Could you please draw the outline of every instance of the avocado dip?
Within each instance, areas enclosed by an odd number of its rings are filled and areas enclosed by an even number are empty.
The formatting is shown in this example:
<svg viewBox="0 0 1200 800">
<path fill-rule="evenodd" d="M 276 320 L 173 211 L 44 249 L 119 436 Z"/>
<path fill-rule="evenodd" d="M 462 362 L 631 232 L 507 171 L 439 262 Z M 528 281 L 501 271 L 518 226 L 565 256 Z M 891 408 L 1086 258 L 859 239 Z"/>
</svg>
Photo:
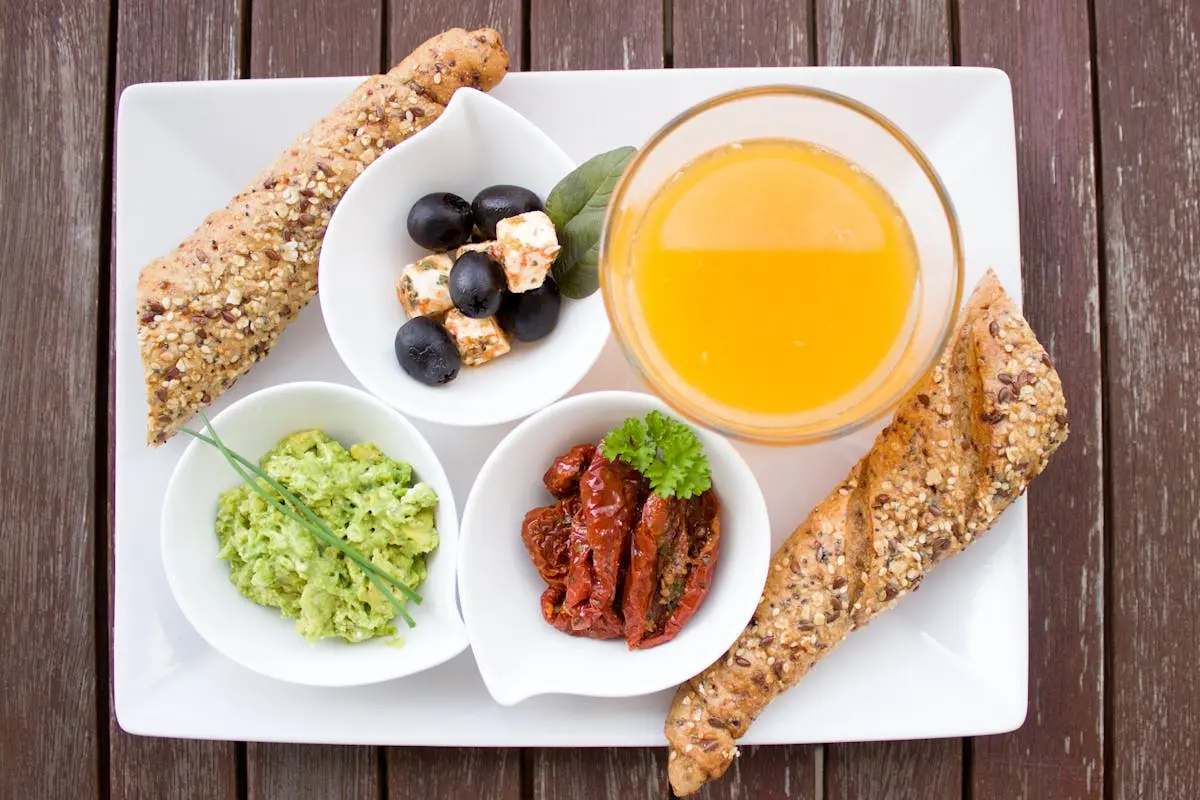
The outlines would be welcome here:
<svg viewBox="0 0 1200 800">
<path fill-rule="evenodd" d="M 337 636 L 351 643 L 397 633 L 392 624 L 396 611 L 362 569 L 335 547 L 322 544 L 307 529 L 273 508 L 245 484 L 221 494 L 216 522 L 220 558 L 229 561 L 231 581 L 245 597 L 261 605 L 279 608 L 284 617 L 296 620 L 296 629 L 311 642 Z M 413 482 L 412 466 L 386 457 L 376 445 L 362 442 L 347 449 L 319 430 L 308 430 L 285 437 L 259 461 L 262 469 L 297 497 L 362 556 L 415 590 L 427 576 L 426 555 L 435 549 L 440 539 L 435 527 L 436 492 L 426 484 Z"/>
</svg>

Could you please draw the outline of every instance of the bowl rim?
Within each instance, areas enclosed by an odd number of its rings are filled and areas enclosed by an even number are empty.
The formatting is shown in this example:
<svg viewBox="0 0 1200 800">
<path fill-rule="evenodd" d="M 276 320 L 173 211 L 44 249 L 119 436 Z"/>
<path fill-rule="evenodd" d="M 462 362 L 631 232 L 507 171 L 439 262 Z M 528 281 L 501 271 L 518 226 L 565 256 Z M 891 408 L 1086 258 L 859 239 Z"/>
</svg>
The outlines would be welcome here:
<svg viewBox="0 0 1200 800">
<path fill-rule="evenodd" d="M 318 272 L 318 299 L 325 328 L 339 360 L 366 391 L 404 414 L 443 425 L 464 428 L 486 427 L 520 420 L 548 406 L 567 395 L 587 374 L 599 358 L 611 334 L 611 327 L 605 314 L 603 335 L 585 347 L 574 348 L 572 357 L 555 362 L 554 374 L 562 378 L 560 389 L 542 396 L 530 391 L 528 383 L 513 381 L 519 387 L 518 394 L 530 398 L 494 413 L 488 413 L 492 406 L 481 407 L 468 414 L 448 412 L 440 402 L 411 402 L 406 395 L 386 390 L 361 364 L 356 368 L 343 354 L 343 349 L 351 345 L 350 336 L 339 320 L 344 314 L 330 313 L 330 305 L 323 299 L 331 294 L 327 287 L 337 280 L 337 270 L 325 267 L 330 253 L 339 254 L 338 238 L 347 218 L 346 209 L 354 206 L 356 196 L 364 191 L 364 175 L 373 181 L 393 164 L 406 158 L 412 145 L 438 135 L 439 125 L 450 114 L 459 115 L 461 106 L 477 105 L 506 117 L 523 131 L 524 144 L 536 147 L 537 152 L 561 165 L 564 175 L 578 166 L 577 162 L 553 139 L 525 116 L 501 100 L 475 89 L 464 87 L 454 93 L 443 115 L 418 133 L 395 146 L 375 160 L 350 186 L 332 215 L 323 243 Z M 572 303 L 604 302 L 599 296 L 568 301 Z M 501 359 L 482 366 L 505 368 L 505 362 Z M 332 249 L 327 246 L 332 240 L 335 244 Z M 385 288 L 392 292 L 390 281 Z"/>
<path fill-rule="evenodd" d="M 744 547 L 760 550 L 761 559 L 750 563 L 754 571 L 728 576 L 725 580 L 745 581 L 745 617 L 728 637 L 722 636 L 719 648 L 715 645 L 696 648 L 695 664 L 679 672 L 628 690 L 606 684 L 597 689 L 571 683 L 568 689 L 556 688 L 498 697 L 488 673 L 481 662 L 477 637 L 472 636 L 472 623 L 469 616 L 467 594 L 473 590 L 463 576 L 474 550 L 470 545 L 472 527 L 485 528 L 485 512 L 477 508 L 482 494 L 476 490 L 486 480 L 507 474 L 498 470 L 506 457 L 521 441 L 537 434 L 537 430 L 547 415 L 563 415 L 563 420 L 570 420 L 569 412 L 581 406 L 626 402 L 638 404 L 646 412 L 653 410 L 672 411 L 662 398 L 649 392 L 630 390 L 599 390 L 568 396 L 532 415 L 511 431 L 497 444 L 480 469 L 464 508 L 460 528 L 463 539 L 458 554 L 459 595 L 464 624 L 472 641 L 472 652 L 485 685 L 493 699 L 502 705 L 509 706 L 543 694 L 604 698 L 617 698 L 643 696 L 674 687 L 698 673 L 722 655 L 737 639 L 756 610 L 768 575 L 772 548 L 769 508 L 756 475 L 731 440 L 717 430 L 684 420 L 718 443 L 721 450 L 720 458 L 733 470 L 746 476 L 750 497 L 739 498 L 739 504 L 763 526 L 760 535 L 740 537 Z M 627 651 L 620 639 L 621 652 L 631 657 L 647 651 Z M 653 649 L 671 648 L 672 641 Z M 577 637 L 568 637 L 570 641 L 578 641 Z"/>
<path fill-rule="evenodd" d="M 171 595 L 180 612 L 203 641 L 217 652 L 246 669 L 268 678 L 298 685 L 321 687 L 344 687 L 370 685 L 414 675 L 444 663 L 464 651 L 469 645 L 463 620 L 455 602 L 453 612 L 458 621 L 456 627 L 444 625 L 444 620 L 431 618 L 426 622 L 446 628 L 445 636 L 450 646 L 424 663 L 418 659 L 414 669 L 399 660 L 400 669 L 386 670 L 358 678 L 345 678 L 346 673 L 331 670 L 320 674 L 329 680 L 305 679 L 295 675 L 263 668 L 255 659 L 248 659 L 237 649 L 226 646 L 226 639 L 210 637 L 210 625 L 202 620 L 198 625 L 191 600 L 182 600 L 176 572 L 168 552 L 173 549 L 171 531 L 173 501 L 187 468 L 201 450 L 202 443 L 193 438 L 188 443 L 176 463 L 168 480 L 159 517 L 160 559 Z M 328 392 L 339 396 L 338 401 L 367 404 L 376 408 L 410 439 L 431 463 L 418 473 L 423 483 L 431 467 L 436 474 L 439 507 L 446 502 L 446 514 L 451 524 L 447 557 L 452 566 L 452 598 L 457 599 L 457 552 L 461 526 L 452 486 L 436 451 L 417 427 L 400 412 L 364 390 L 341 383 L 318 380 L 303 380 L 279 383 L 254 391 L 225 407 L 209 420 L 217 428 L 222 419 L 274 399 L 278 395 Z M 439 551 L 447 545 L 445 525 L 439 525 Z M 379 637 L 356 644 L 376 647 L 387 644 Z M 242 600 L 250 606 L 261 607 L 242 595 Z M 291 625 L 292 621 L 279 616 L 281 624 Z M 232 583 L 226 580 L 226 584 L 235 591 Z"/>
<path fill-rule="evenodd" d="M 812 444 L 842 437 L 876 422 L 891 412 L 909 389 L 918 384 L 932 372 L 953 335 L 962 299 L 965 270 L 965 260 L 960 222 L 949 192 L 930 160 L 911 137 L 896 123 L 870 105 L 844 94 L 816 86 L 772 83 L 739 88 L 717 94 L 690 106 L 660 127 L 633 156 L 616 184 L 605 213 L 600 241 L 599 281 L 614 338 L 626 360 L 640 377 L 675 411 L 695 423 L 715 430 L 729 437 L 762 444 L 789 446 Z M 867 406 L 858 416 L 835 427 L 812 429 L 817 423 L 775 428 L 767 426 L 740 426 L 724 422 L 688 401 L 644 363 L 632 341 L 637 338 L 613 310 L 616 303 L 609 261 L 605 256 L 616 221 L 614 210 L 619 207 L 637 170 L 653 150 L 685 123 L 719 106 L 756 97 L 773 95 L 794 97 L 832 103 L 859 115 L 881 128 L 901 145 L 921 170 L 933 189 L 942 208 L 948 228 L 953 260 L 951 298 L 938 335 L 909 380 L 900 384 L 891 392 Z"/>
</svg>

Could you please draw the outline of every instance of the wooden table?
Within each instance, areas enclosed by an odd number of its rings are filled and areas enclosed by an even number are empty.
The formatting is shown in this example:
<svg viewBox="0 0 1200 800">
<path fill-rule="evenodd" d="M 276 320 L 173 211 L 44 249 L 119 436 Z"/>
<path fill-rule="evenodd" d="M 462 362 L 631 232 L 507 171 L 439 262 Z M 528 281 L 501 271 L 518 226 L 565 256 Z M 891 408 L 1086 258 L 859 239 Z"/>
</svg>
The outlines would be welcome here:
<svg viewBox="0 0 1200 800">
<path fill-rule="evenodd" d="M 0 446 L 5 466 L 0 482 L 0 797 L 7 798 L 638 798 L 667 798 L 664 749 L 496 750 L 297 746 L 156 740 L 127 736 L 113 722 L 110 696 L 112 195 L 114 110 L 122 88 L 142 81 L 365 74 L 383 68 L 432 33 L 452 25 L 493 25 L 502 31 L 520 70 L 761 65 L 954 64 L 995 66 L 1009 72 L 1015 87 L 1026 312 L 1062 372 L 1071 410 L 1072 438 L 1031 492 L 1030 696 L 1028 722 L 1014 734 L 974 739 L 747 749 L 727 778 L 706 791 L 709 798 L 1184 798 L 1200 796 L 1200 376 L 1200 7 L 1192 0 L 548 0 L 36 0 L 6 4 L 0 19 L 2 149 L 0 153 Z M 932 675 L 927 686 L 897 687 L 897 702 L 915 702 L 938 686 Z"/>
</svg>

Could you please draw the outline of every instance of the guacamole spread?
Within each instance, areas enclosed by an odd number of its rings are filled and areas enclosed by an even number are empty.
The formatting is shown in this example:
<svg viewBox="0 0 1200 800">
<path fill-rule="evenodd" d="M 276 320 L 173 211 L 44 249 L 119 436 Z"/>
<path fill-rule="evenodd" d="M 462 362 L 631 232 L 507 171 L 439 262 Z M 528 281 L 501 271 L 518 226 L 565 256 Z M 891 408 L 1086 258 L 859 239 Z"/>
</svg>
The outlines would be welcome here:
<svg viewBox="0 0 1200 800">
<path fill-rule="evenodd" d="M 309 641 L 338 636 L 352 643 L 394 633 L 395 609 L 364 572 L 336 547 L 323 545 L 307 529 L 270 506 L 246 484 L 222 494 L 215 527 L 220 546 L 219 557 L 230 562 L 232 583 L 251 601 L 279 609 Z M 260 467 L 297 497 L 362 556 L 415 590 L 427 576 L 426 556 L 439 544 L 434 515 L 438 499 L 432 487 L 414 482 L 412 466 L 386 457 L 375 444 L 363 443 L 347 448 L 316 429 L 288 435 L 261 459 Z"/>
</svg>

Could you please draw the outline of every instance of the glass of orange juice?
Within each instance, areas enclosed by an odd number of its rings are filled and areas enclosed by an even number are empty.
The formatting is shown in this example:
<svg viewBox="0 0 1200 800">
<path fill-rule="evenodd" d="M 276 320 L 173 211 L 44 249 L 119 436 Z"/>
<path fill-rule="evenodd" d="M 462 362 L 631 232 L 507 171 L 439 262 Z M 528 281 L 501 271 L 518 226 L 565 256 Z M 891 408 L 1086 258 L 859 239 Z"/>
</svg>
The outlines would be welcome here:
<svg viewBox="0 0 1200 800">
<path fill-rule="evenodd" d="M 950 335 L 960 298 L 963 260 L 958 224 L 946 190 L 926 157 L 897 126 L 864 104 L 824 90 L 793 86 L 767 86 L 735 91 L 703 102 L 668 123 L 635 155 L 610 200 L 600 257 L 601 285 L 613 327 L 626 355 L 657 392 L 681 413 L 726 433 L 745 439 L 782 443 L 809 442 L 849 432 L 888 411 L 935 362 Z"/>
</svg>

